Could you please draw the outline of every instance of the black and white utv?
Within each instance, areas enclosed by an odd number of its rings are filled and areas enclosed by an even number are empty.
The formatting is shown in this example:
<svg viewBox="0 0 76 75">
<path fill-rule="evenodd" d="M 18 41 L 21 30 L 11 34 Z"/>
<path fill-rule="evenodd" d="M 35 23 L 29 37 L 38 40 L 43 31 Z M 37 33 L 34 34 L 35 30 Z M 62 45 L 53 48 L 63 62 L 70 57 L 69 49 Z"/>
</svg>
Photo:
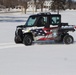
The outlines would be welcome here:
<svg viewBox="0 0 76 75">
<path fill-rule="evenodd" d="M 74 41 L 73 37 L 71 35 L 70 36 L 68 32 L 71 31 L 75 31 L 76 26 L 70 25 L 67 24 L 69 23 L 61 23 L 61 15 L 57 14 L 45 13 L 41 13 L 37 14 L 29 16 L 29 17 L 25 25 L 23 25 L 17 26 L 15 33 L 15 43 L 22 43 L 26 45 L 32 45 L 32 42 L 35 41 L 41 41 L 50 40 L 54 40 L 56 42 L 63 42 L 65 44 L 72 44 Z"/>
</svg>

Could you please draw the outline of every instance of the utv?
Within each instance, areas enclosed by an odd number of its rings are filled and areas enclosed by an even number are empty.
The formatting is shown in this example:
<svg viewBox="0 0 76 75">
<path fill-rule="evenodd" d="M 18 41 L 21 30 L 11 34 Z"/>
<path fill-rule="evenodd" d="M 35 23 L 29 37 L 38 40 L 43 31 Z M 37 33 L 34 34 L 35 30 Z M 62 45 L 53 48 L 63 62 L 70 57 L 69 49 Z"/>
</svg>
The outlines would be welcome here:
<svg viewBox="0 0 76 75">
<path fill-rule="evenodd" d="M 54 40 L 56 42 L 63 42 L 65 44 L 72 44 L 74 41 L 73 37 L 71 35 L 70 36 L 68 32 L 71 31 L 75 31 L 76 26 L 70 25 L 67 24 L 69 23 L 62 23 L 61 20 L 61 15 L 59 14 L 43 13 L 38 13 L 40 14 L 37 14 L 29 16 L 29 17 L 25 25 L 23 25 L 17 26 L 15 33 L 15 40 L 14 38 L 16 44 L 17 43 L 22 43 L 28 46 L 28 45 L 32 45 L 33 41 L 41 41 L 50 40 Z"/>
</svg>

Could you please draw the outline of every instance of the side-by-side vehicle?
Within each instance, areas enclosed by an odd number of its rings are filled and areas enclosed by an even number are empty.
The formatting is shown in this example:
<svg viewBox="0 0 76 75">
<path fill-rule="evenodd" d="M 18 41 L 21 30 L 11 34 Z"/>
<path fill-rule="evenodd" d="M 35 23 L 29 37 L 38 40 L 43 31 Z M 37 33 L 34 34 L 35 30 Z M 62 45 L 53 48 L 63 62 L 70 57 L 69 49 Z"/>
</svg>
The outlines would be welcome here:
<svg viewBox="0 0 76 75">
<path fill-rule="evenodd" d="M 38 13 L 40 14 L 37 14 L 29 16 L 28 20 L 27 20 L 25 25 L 23 25 L 17 26 L 15 33 L 15 40 L 14 38 L 16 44 L 17 43 L 22 43 L 28 46 L 28 45 L 32 45 L 33 41 L 41 41 L 50 40 L 54 40 L 56 42 L 63 42 L 65 44 L 72 44 L 74 41 L 73 37 L 67 32 L 72 31 L 74 32 L 76 28 L 76 26 L 72 25 L 68 25 L 68 23 L 62 23 L 61 20 L 61 15 L 59 14 L 43 13 Z"/>
</svg>

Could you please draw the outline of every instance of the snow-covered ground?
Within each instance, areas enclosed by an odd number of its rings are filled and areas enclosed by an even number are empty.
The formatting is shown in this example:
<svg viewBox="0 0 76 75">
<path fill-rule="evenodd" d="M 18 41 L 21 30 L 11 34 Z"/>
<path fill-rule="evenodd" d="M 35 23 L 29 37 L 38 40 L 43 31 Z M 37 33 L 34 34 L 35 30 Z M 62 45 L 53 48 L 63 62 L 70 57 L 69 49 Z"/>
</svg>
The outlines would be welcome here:
<svg viewBox="0 0 76 75">
<path fill-rule="evenodd" d="M 25 14 L 27 15 L 20 13 L 1 13 L 0 16 L 0 75 L 76 75 L 76 32 L 70 32 L 70 33 L 74 38 L 75 41 L 74 44 L 69 45 L 59 44 L 51 43 L 51 41 L 48 45 L 47 43 L 45 44 L 37 44 L 37 43 L 33 45 L 28 47 L 23 45 L 24 44 L 15 44 L 14 42 L 14 38 L 15 30 L 17 25 L 22 25 L 26 23 L 24 22 L 28 19 L 26 18 L 32 13 Z M 71 25 L 72 23 L 72 25 L 76 25 L 76 11 L 74 10 L 68 10 L 66 11 L 60 12 L 62 16 L 62 22 L 67 22 Z"/>
</svg>

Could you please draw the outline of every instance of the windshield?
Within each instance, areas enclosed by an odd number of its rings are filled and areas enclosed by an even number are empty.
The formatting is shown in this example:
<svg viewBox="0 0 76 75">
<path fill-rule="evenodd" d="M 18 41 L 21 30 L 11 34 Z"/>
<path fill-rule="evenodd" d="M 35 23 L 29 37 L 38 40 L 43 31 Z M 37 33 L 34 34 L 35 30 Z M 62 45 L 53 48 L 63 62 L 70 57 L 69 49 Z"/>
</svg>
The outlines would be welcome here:
<svg viewBox="0 0 76 75">
<path fill-rule="evenodd" d="M 35 23 L 37 19 L 38 18 L 34 16 L 30 16 L 26 23 L 26 26 L 33 26 Z"/>
</svg>

